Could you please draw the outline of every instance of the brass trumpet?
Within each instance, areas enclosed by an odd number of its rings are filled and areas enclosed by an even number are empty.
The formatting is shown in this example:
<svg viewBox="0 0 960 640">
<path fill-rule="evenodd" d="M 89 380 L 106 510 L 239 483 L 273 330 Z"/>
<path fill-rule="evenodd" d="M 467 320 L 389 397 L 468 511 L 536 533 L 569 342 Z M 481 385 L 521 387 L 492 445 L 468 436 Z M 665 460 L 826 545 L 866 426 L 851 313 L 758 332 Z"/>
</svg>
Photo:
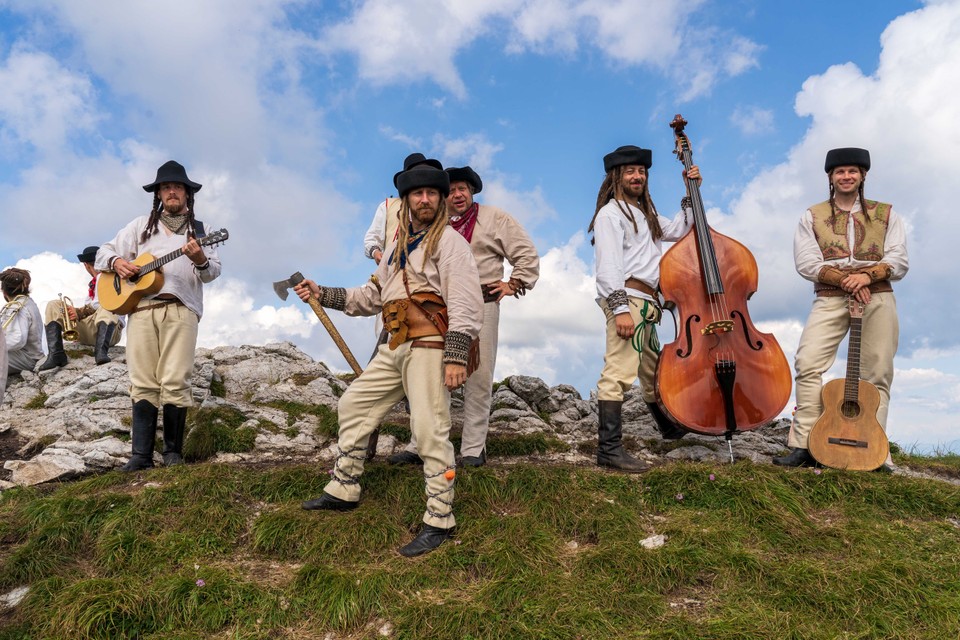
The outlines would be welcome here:
<svg viewBox="0 0 960 640">
<path fill-rule="evenodd" d="M 60 294 L 58 294 L 60 299 L 64 330 L 62 336 L 64 340 L 71 341 L 77 341 L 79 338 L 79 333 L 75 327 L 76 322 L 72 320 L 68 312 L 68 306 L 75 308 L 71 299 Z"/>
</svg>

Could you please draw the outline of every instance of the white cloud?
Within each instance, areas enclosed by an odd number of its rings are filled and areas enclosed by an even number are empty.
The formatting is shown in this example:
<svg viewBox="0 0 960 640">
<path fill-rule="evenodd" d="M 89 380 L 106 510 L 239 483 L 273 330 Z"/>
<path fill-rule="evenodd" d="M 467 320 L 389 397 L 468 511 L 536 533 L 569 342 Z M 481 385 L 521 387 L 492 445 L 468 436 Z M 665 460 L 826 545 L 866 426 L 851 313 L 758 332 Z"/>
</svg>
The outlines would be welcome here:
<svg viewBox="0 0 960 640">
<path fill-rule="evenodd" d="M 503 0 L 472 3 L 448 0 L 365 0 L 347 20 L 326 29 L 316 43 L 319 50 L 330 54 L 346 52 L 357 56 L 360 78 L 379 86 L 430 80 L 462 100 L 470 92 L 456 65 L 456 55 L 482 38 L 505 37 L 504 52 L 518 55 L 528 51 L 548 55 L 554 53 L 568 55 L 587 46 L 600 51 L 613 65 L 646 66 L 669 73 L 683 88 L 682 101 L 708 93 L 720 78 L 736 76 L 756 66 L 761 47 L 745 37 L 715 30 L 689 29 L 688 24 L 702 0 L 679 4 L 671 0 L 649 0 L 642 3 L 630 0 Z"/>
<path fill-rule="evenodd" d="M 754 135 L 773 132 L 774 128 L 774 116 L 772 110 L 761 108 L 757 106 L 738 106 L 731 115 L 730 120 L 733 125 L 743 133 L 747 135 Z"/>
<path fill-rule="evenodd" d="M 27 51 L 17 46 L 0 66 L 0 84 L 4 89 L 0 94 L 0 135 L 4 141 L 16 144 L 27 144 L 46 154 L 54 153 L 71 137 L 82 131 L 87 131 L 94 127 L 100 117 L 93 106 L 94 89 L 88 77 L 71 72 L 50 56 L 44 53 Z M 11 153 L 19 152 L 15 146 Z"/>
</svg>

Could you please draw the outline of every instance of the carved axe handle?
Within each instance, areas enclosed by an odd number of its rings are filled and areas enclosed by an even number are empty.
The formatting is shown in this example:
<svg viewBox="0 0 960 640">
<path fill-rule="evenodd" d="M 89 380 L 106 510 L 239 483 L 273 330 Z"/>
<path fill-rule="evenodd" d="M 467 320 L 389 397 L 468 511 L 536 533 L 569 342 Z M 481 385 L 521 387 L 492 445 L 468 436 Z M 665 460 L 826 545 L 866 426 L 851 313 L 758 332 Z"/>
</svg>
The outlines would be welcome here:
<svg viewBox="0 0 960 640">
<path fill-rule="evenodd" d="M 334 325 L 332 321 L 317 299 L 311 297 L 306 300 L 337 346 L 355 374 L 359 376 L 363 371 L 339 332 Z M 286 281 L 291 285 L 299 284 L 304 278 L 300 272 L 296 272 Z"/>
</svg>

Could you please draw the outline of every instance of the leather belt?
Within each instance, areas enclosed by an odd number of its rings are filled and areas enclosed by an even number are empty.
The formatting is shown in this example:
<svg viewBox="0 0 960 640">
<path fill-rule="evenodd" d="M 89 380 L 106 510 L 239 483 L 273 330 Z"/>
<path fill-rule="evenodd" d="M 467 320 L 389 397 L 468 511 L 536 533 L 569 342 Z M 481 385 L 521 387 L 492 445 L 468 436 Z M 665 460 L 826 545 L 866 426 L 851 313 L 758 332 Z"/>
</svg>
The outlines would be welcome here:
<svg viewBox="0 0 960 640">
<path fill-rule="evenodd" d="M 131 315 L 139 312 L 158 308 L 173 304 L 179 306 L 186 306 L 178 299 L 173 298 L 169 299 L 160 299 L 160 301 L 155 303 L 142 306 L 139 306 L 130 312 Z"/>
<path fill-rule="evenodd" d="M 627 278 L 625 282 L 625 287 L 639 291 L 648 295 L 655 300 L 660 299 L 656 290 L 640 280 L 635 278 Z"/>
<path fill-rule="evenodd" d="M 443 341 L 414 340 L 411 344 L 411 348 L 423 348 L 438 349 L 442 350 L 446 347 Z"/>
<path fill-rule="evenodd" d="M 841 297 L 849 294 L 841 288 L 819 282 L 814 284 L 814 291 L 817 297 Z M 866 286 L 871 293 L 878 293 L 893 292 L 893 287 L 889 280 L 882 280 Z"/>
</svg>

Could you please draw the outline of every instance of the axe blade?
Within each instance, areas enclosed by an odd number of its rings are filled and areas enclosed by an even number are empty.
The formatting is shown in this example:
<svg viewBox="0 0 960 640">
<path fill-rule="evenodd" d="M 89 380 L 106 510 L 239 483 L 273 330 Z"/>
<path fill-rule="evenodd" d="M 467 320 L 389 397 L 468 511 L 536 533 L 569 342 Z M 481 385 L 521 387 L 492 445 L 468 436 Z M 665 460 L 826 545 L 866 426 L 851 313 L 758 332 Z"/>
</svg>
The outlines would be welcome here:
<svg viewBox="0 0 960 640">
<path fill-rule="evenodd" d="M 287 279 L 276 282 L 272 285 L 275 292 L 281 300 L 286 300 L 288 296 L 288 289 L 298 284 L 304 280 L 302 273 L 298 271 L 293 274 Z"/>
</svg>

